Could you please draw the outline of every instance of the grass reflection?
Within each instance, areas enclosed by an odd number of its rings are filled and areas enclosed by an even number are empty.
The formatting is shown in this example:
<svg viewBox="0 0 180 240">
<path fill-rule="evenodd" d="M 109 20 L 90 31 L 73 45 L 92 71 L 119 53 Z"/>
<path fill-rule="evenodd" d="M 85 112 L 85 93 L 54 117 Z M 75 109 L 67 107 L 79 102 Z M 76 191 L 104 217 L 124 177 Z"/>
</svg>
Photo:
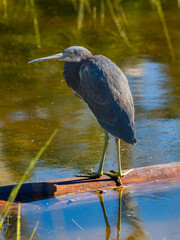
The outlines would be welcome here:
<svg viewBox="0 0 180 240">
<path fill-rule="evenodd" d="M 22 185 L 26 180 L 30 172 L 34 167 L 37 162 L 46 149 L 52 141 L 56 134 L 58 130 L 56 128 L 50 137 L 47 141 L 44 146 L 41 147 L 41 148 L 37 154 L 34 159 L 32 159 L 27 169 L 23 175 L 21 179 L 17 185 L 15 186 L 11 192 L 5 205 L 1 212 L 0 217 L 1 218 L 0 223 L 0 238 L 1 236 L 3 231 L 4 223 L 9 213 L 13 203 L 15 200 Z M 21 207 L 19 203 L 18 215 L 17 228 L 17 239 L 20 239 L 20 211 Z"/>
<path fill-rule="evenodd" d="M 143 239 L 162 239 L 165 237 L 172 240 L 175 233 L 177 237 L 180 234 L 177 215 L 178 217 L 180 212 L 179 207 L 179 201 L 180 187 L 178 178 L 170 180 L 164 180 L 156 182 L 132 185 L 123 189 L 119 188 L 114 190 L 108 189 L 101 191 L 92 192 L 52 198 L 34 202 L 21 204 L 21 233 L 22 239 L 28 239 L 33 231 L 36 222 L 39 220 L 39 224 L 34 237 L 48 240 L 61 238 L 62 240 L 69 239 L 75 240 L 94 239 L 116 240 Z M 10 214 L 8 222 L 6 235 L 8 239 L 16 239 L 16 227 L 18 211 L 18 206 L 15 205 Z M 172 227 L 167 229 L 167 224 Z"/>
<path fill-rule="evenodd" d="M 179 62 L 178 58 L 179 46 L 177 39 L 179 30 L 178 25 L 180 15 L 174 1 L 167 1 L 160 5 L 168 30 L 176 58 L 176 64 L 171 61 L 172 57 L 168 52 L 167 43 L 156 7 L 152 10 L 151 1 L 135 1 L 103 0 L 99 1 L 85 0 L 81 2 L 83 5 L 81 21 L 81 28 L 77 29 L 78 16 L 80 12 L 80 0 L 54 1 L 34 1 L 34 9 L 38 23 L 39 41 L 43 48 L 37 48 L 38 32 L 35 39 L 35 28 L 33 23 L 32 4 L 28 1 L 21 0 L 17 1 L 12 0 L 8 7 L 8 22 L 3 17 L 4 12 L 2 2 L 1 9 L 0 29 L 1 33 L 0 44 L 0 56 L 2 63 L 0 67 L 1 98 L 0 103 L 0 140 L 1 172 L 13 177 L 8 179 L 11 183 L 18 182 L 35 150 L 39 149 L 42 144 L 56 125 L 60 130 L 58 138 L 28 179 L 33 180 L 60 178 L 83 172 L 91 166 L 95 168 L 100 156 L 102 145 L 102 131 L 95 119 L 89 112 L 88 108 L 71 93 L 63 79 L 62 70 L 62 63 L 54 62 L 48 62 L 31 66 L 26 63 L 30 60 L 59 52 L 71 45 L 81 45 L 91 50 L 93 54 L 102 54 L 113 60 L 126 73 L 133 93 L 136 110 L 136 125 L 139 142 L 133 150 L 123 142 L 123 168 L 175 161 L 178 159 L 177 148 L 173 147 L 174 142 L 177 138 L 175 133 L 178 126 L 179 94 Z M 115 166 L 114 160 L 115 158 L 113 145 L 109 151 L 111 155 L 106 163 L 107 169 Z M 132 47 L 129 48 L 118 30 L 119 25 Z M 155 126 L 156 122 L 161 123 L 158 130 Z M 163 131 L 168 135 L 165 139 Z"/>
<path fill-rule="evenodd" d="M 179 117 L 179 80 L 180 76 L 179 51 L 179 20 L 180 15 L 175 1 L 149 1 L 139 0 L 135 1 L 103 0 L 98 1 L 86 0 L 64 0 L 46 1 L 2 0 L 1 4 L 0 29 L 1 34 L 0 43 L 0 57 L 1 61 L 0 70 L 0 156 L 1 160 L 0 175 L 0 185 L 11 184 L 18 182 L 28 165 L 29 160 L 51 133 L 55 126 L 59 128 L 59 133 L 54 143 L 46 152 L 28 178 L 28 181 L 47 180 L 69 177 L 87 170 L 91 167 L 95 169 L 101 154 L 103 142 L 103 133 L 85 105 L 73 96 L 63 80 L 61 63 L 52 62 L 31 66 L 26 63 L 30 60 L 39 57 L 54 54 L 71 45 L 81 45 L 88 48 L 95 54 L 102 54 L 110 58 L 120 66 L 128 77 L 134 97 L 136 108 L 136 125 L 139 142 L 134 149 L 122 142 L 122 156 L 123 168 L 128 168 L 160 163 L 179 161 L 178 141 Z M 126 193 L 124 188 L 116 197 L 116 191 L 114 197 L 117 207 L 106 203 L 106 194 L 98 194 L 98 202 L 106 228 L 101 231 L 105 239 L 116 238 L 122 238 L 124 229 L 128 226 L 128 230 L 133 230 L 125 239 L 147 238 L 143 228 L 147 218 L 138 215 L 143 213 L 150 218 L 152 209 L 157 216 L 154 220 L 151 216 L 152 223 L 160 221 L 158 212 L 161 207 L 162 218 L 167 217 L 165 224 L 169 224 L 173 211 L 177 214 L 178 204 L 176 194 L 170 205 L 175 208 L 169 211 L 168 205 L 158 204 L 150 200 L 148 206 L 146 198 L 142 197 L 138 205 L 134 196 Z M 44 204 L 45 213 L 42 217 L 37 230 L 43 238 L 48 236 L 48 232 L 54 233 L 60 230 L 58 223 L 67 221 L 64 216 L 69 216 L 60 211 L 62 203 L 61 200 L 53 215 L 47 213 L 48 205 Z M 38 205 L 35 211 L 34 218 L 22 214 L 22 221 L 21 232 L 29 237 L 32 232 L 40 210 Z M 115 147 L 111 145 L 108 158 L 104 165 L 106 169 L 116 168 Z M 16 235 L 17 211 L 7 219 L 7 225 L 11 224 L 9 233 L 15 239 Z M 97 217 L 97 213 L 92 212 L 93 216 L 89 221 L 85 213 L 81 223 L 87 221 L 87 225 L 91 227 Z M 82 213 L 82 207 L 74 210 L 76 216 Z M 66 234 L 70 234 L 67 224 L 63 224 Z M 153 233 L 154 228 L 148 222 L 146 229 L 152 228 Z M 171 222 L 172 230 L 176 232 L 174 222 Z M 102 226 L 98 225 L 97 235 L 101 230 Z M 49 219 L 53 220 L 54 226 L 49 224 Z M 88 214 L 87 204 L 83 209 Z M 36 205 L 32 204 L 28 209 Z M 37 49 L 38 45 L 43 47 Z M 31 223 L 32 228 L 28 229 Z"/>
</svg>

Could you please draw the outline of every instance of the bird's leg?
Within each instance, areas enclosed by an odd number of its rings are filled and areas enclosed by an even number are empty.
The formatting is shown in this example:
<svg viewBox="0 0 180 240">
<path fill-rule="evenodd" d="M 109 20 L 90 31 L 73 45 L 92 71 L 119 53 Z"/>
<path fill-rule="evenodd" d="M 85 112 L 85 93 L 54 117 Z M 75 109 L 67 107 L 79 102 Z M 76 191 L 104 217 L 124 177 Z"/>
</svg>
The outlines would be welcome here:
<svg viewBox="0 0 180 240">
<path fill-rule="evenodd" d="M 106 155 L 107 148 L 109 143 L 109 135 L 107 131 L 105 131 L 105 141 L 102 155 L 100 164 L 98 170 L 98 174 L 99 172 L 102 176 L 103 174 L 103 166 Z"/>
<path fill-rule="evenodd" d="M 123 175 L 122 176 L 121 166 L 121 162 L 120 147 L 120 140 L 119 138 L 115 138 L 117 147 L 117 151 L 118 163 L 118 172 L 116 172 L 113 170 L 112 170 L 109 172 L 104 172 L 104 174 L 109 176 L 113 178 L 115 178 L 119 181 L 120 185 L 123 185 L 121 179 L 121 178 Z"/>
<path fill-rule="evenodd" d="M 74 176 L 81 177 L 87 177 L 94 178 L 98 178 L 103 175 L 103 166 L 106 155 L 106 153 L 109 141 L 109 136 L 108 132 L 105 131 L 105 141 L 102 155 L 100 164 L 97 172 L 92 171 L 92 172 L 85 174 L 77 174 Z"/>
<path fill-rule="evenodd" d="M 118 164 L 118 172 L 114 171 L 115 170 L 110 170 L 110 172 L 104 172 L 104 174 L 109 176 L 118 180 L 120 185 L 123 185 L 121 180 L 121 176 L 122 177 L 128 173 L 134 169 L 132 169 L 128 170 L 128 171 L 123 174 L 122 175 L 121 165 L 121 161 L 120 146 L 120 140 L 119 138 L 115 138 L 117 147 Z"/>
</svg>

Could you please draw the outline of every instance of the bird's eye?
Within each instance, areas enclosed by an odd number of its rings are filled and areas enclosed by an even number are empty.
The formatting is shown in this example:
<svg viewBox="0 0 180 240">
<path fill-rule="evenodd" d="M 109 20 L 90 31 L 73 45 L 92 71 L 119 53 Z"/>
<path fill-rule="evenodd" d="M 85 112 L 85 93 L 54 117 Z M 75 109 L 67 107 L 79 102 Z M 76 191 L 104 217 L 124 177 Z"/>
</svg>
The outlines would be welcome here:
<svg viewBox="0 0 180 240">
<path fill-rule="evenodd" d="M 73 55 L 73 52 L 70 52 L 71 55 Z"/>
</svg>

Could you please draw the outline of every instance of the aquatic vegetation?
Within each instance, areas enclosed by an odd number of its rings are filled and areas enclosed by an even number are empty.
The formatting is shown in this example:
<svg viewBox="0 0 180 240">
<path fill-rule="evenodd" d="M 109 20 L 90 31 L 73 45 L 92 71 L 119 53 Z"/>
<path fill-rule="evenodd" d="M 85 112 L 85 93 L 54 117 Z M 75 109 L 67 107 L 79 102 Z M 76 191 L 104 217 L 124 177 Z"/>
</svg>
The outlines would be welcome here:
<svg viewBox="0 0 180 240">
<path fill-rule="evenodd" d="M 149 0 L 156 6 L 157 12 L 161 21 L 164 32 L 164 34 L 166 38 L 167 44 L 173 61 L 174 59 L 175 61 L 176 57 L 173 45 L 172 44 L 171 38 L 169 32 L 166 21 L 164 15 L 161 3 L 161 0 Z"/>
<path fill-rule="evenodd" d="M 129 168 L 178 161 L 179 153 L 178 149 L 179 109 L 179 102 L 180 88 L 178 88 L 180 75 L 179 52 L 179 28 L 180 16 L 176 1 L 115 0 L 55 0 L 51 1 L 27 0 L 1 0 L 0 5 L 0 57 L 1 61 L 0 70 L 0 107 L 0 185 L 18 183 L 29 164 L 30 159 L 34 158 L 34 152 L 38 152 L 41 147 L 51 133 L 55 126 L 59 129 L 59 133 L 53 143 L 46 151 L 27 177 L 25 181 L 37 181 L 69 177 L 87 171 L 90 167 L 97 168 L 97 162 L 100 158 L 103 142 L 103 134 L 97 123 L 85 105 L 75 97 L 67 87 L 63 78 L 61 62 L 46 62 L 40 65 L 28 65 L 27 62 L 38 57 L 47 56 L 59 52 L 69 46 L 80 45 L 89 48 L 93 54 L 102 54 L 113 60 L 123 71 L 128 79 L 134 98 L 136 113 L 135 122 L 139 143 L 133 150 L 122 142 L 122 168 Z M 143 215 L 136 219 L 140 213 L 139 209 L 147 203 L 147 196 L 142 198 L 138 206 L 125 198 L 122 207 L 130 206 L 133 213 L 129 216 L 127 211 L 122 211 L 122 219 L 133 220 L 135 224 L 144 221 Z M 33 222 L 28 220 L 33 218 L 27 214 L 21 216 L 21 238 L 24 233 L 28 239 L 34 228 L 37 218 L 35 213 Z M 16 239 L 17 210 L 6 217 L 10 237 Z M 108 150 L 108 160 L 105 165 L 105 169 L 116 168 L 113 141 Z M 53 226 L 46 222 L 40 222 L 37 231 L 43 238 L 42 225 L 46 230 L 55 229 L 56 225 L 53 220 Z M 49 218 L 56 218 L 57 222 L 65 220 L 63 212 L 58 212 L 60 203 L 53 216 L 49 213 Z M 87 214 L 81 223 L 71 214 L 70 224 L 77 227 L 72 219 L 86 230 L 83 224 Z M 117 219 L 117 209 L 114 205 L 114 211 L 106 209 L 107 215 L 112 214 L 112 218 Z M 167 224 L 169 224 L 169 213 L 174 213 L 165 208 L 161 212 L 167 213 L 161 218 L 167 217 Z M 149 211 L 151 205 L 143 208 L 143 212 L 150 216 Z M 155 197 L 154 201 L 158 211 L 162 204 L 158 205 Z M 106 203 L 106 195 L 104 195 L 105 207 L 112 206 Z M 107 232 L 101 226 L 96 233 L 103 229 L 102 234 Z M 44 204 L 45 213 L 48 206 Z M 93 217 L 91 222 L 89 221 L 87 225 L 94 222 Z M 160 215 L 157 214 L 157 222 Z M 116 222 L 113 227 L 116 229 Z M 178 208 L 174 208 L 176 213 Z M 45 219 L 43 214 L 41 219 Z M 113 223 L 109 220 L 109 225 Z"/>
<path fill-rule="evenodd" d="M 2 233 L 3 235 L 4 228 L 3 230 L 3 226 L 4 222 L 8 215 L 14 201 L 22 185 L 26 180 L 26 179 L 30 172 L 34 167 L 36 163 L 42 155 L 52 141 L 56 134 L 58 130 L 56 128 L 48 140 L 45 144 L 39 151 L 37 154 L 34 159 L 32 159 L 27 169 L 19 182 L 13 189 L 11 192 L 6 204 L 5 204 L 4 208 L 1 213 L 0 228 L 0 237 Z M 20 203 L 19 205 L 18 212 L 17 229 L 17 239 L 20 239 Z"/>
<path fill-rule="evenodd" d="M 35 8 L 35 2 L 34 0 L 30 0 L 30 4 L 33 18 L 34 28 L 36 37 L 37 47 L 41 48 L 41 43 L 40 36 L 39 27 L 38 20 Z"/>
</svg>

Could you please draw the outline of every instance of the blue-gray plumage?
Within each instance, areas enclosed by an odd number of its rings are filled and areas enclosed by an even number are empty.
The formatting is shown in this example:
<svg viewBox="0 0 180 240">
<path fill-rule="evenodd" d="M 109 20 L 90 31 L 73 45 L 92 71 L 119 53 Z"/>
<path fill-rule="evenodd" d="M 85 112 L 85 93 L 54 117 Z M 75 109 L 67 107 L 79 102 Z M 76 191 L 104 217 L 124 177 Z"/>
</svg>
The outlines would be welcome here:
<svg viewBox="0 0 180 240">
<path fill-rule="evenodd" d="M 112 134 L 116 139 L 118 154 L 118 172 L 104 173 L 110 176 L 118 178 L 121 184 L 120 178 L 122 175 L 121 171 L 120 152 L 120 139 L 130 144 L 134 145 L 137 141 L 135 137 L 134 114 L 134 106 L 132 97 L 127 78 L 125 76 L 115 63 L 114 63 L 109 59 L 101 55 L 92 55 L 90 51 L 82 47 L 75 46 L 65 49 L 62 53 L 43 58 L 37 59 L 30 62 L 35 62 L 56 59 L 65 62 L 63 70 L 63 74 L 67 84 L 77 96 L 83 99 L 87 104 L 97 119 L 99 123 L 105 131 L 105 143 L 100 165 L 98 170 L 99 171 L 77 176 L 86 176 L 94 178 L 103 175 L 103 165 L 109 138 L 108 133 Z"/>
</svg>

